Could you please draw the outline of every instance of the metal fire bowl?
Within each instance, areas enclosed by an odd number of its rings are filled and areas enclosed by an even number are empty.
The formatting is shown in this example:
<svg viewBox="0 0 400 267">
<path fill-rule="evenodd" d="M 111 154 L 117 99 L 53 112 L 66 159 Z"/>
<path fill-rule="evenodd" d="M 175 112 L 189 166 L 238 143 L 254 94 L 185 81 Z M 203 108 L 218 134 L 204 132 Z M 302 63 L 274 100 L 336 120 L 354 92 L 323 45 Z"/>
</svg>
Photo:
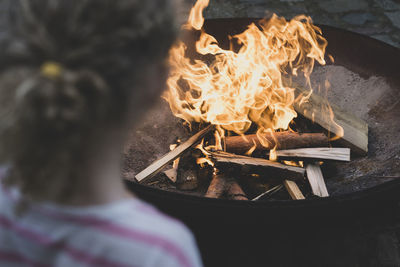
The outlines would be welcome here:
<svg viewBox="0 0 400 267">
<path fill-rule="evenodd" d="M 400 179 L 386 180 L 378 180 L 371 177 L 359 183 L 360 187 L 354 186 L 349 190 L 339 190 L 340 192 L 328 198 L 312 199 L 297 201 L 271 201 L 259 202 L 210 199 L 161 190 L 141 185 L 134 182 L 127 182 L 130 189 L 143 199 L 153 204 L 162 210 L 186 223 L 195 233 L 203 253 L 213 257 L 217 255 L 212 244 L 220 240 L 220 246 L 227 246 L 234 251 L 232 243 L 243 249 L 249 245 L 247 252 L 257 249 L 251 244 L 255 237 L 266 238 L 271 234 L 271 225 L 282 228 L 285 224 L 288 227 L 298 226 L 303 223 L 307 225 L 322 225 L 335 224 L 357 220 L 369 220 L 393 214 L 398 205 L 400 198 Z M 400 50 L 377 40 L 358 34 L 328 26 L 320 26 L 324 36 L 328 41 L 327 54 L 332 54 L 335 59 L 335 65 L 343 66 L 365 78 L 372 76 L 383 76 L 393 89 L 387 103 L 383 102 L 371 109 L 369 115 L 374 118 L 373 126 L 370 120 L 370 150 L 367 158 L 357 160 L 344 169 L 353 168 L 366 177 L 372 173 L 378 173 L 383 175 L 400 174 L 400 156 L 399 151 L 400 123 L 400 102 L 393 101 L 400 92 Z M 252 21 L 256 23 L 257 19 L 214 19 L 205 21 L 205 31 L 215 36 L 222 46 L 227 44 L 227 36 L 242 32 Z M 329 187 L 329 179 L 340 179 L 340 174 L 347 175 L 338 168 L 330 173 L 327 179 Z M 374 127 L 376 122 L 380 122 L 380 127 Z"/>
</svg>

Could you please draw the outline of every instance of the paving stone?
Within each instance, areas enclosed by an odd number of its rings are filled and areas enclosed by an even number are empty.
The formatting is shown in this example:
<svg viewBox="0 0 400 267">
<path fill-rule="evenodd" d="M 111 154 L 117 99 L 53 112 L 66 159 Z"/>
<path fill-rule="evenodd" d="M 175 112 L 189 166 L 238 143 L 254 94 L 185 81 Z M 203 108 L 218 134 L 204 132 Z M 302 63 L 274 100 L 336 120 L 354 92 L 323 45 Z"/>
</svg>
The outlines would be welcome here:
<svg viewBox="0 0 400 267">
<path fill-rule="evenodd" d="M 351 11 L 364 10 L 368 8 L 368 3 L 364 0 L 351 0 L 353 1 L 345 0 L 321 0 L 323 1 L 318 1 L 319 6 L 324 10 L 327 12 L 332 13 L 336 13 L 347 12 Z"/>
<path fill-rule="evenodd" d="M 379 25 L 377 24 L 378 25 L 374 25 L 367 27 L 363 25 L 358 26 L 354 27 L 350 27 L 349 30 L 362 34 L 370 36 L 373 35 L 382 35 L 387 34 L 392 31 L 392 27 Z"/>
<path fill-rule="evenodd" d="M 235 5 L 234 5 L 228 1 L 223 2 L 221 1 L 211 1 L 209 6 L 206 10 L 205 13 L 205 17 L 208 18 L 230 18 L 235 17 L 236 11 Z"/>
<path fill-rule="evenodd" d="M 269 4 L 270 1 L 267 2 L 266 0 L 237 0 L 241 3 L 254 4 Z"/>
<path fill-rule="evenodd" d="M 281 15 L 282 11 L 280 9 L 270 8 L 267 9 L 266 7 L 262 6 L 251 6 L 247 8 L 246 12 L 248 17 L 257 18 L 267 18 L 271 17 L 274 13 L 280 16 L 283 16 Z"/>
<path fill-rule="evenodd" d="M 338 26 L 336 22 L 331 18 L 324 14 L 311 14 L 311 18 L 312 18 L 314 23 L 317 24 L 325 25 L 329 26 L 333 26 L 337 27 Z"/>
<path fill-rule="evenodd" d="M 395 11 L 397 12 L 385 12 L 385 14 L 390 20 L 395 27 L 400 28 L 400 11 Z"/>
<path fill-rule="evenodd" d="M 362 25 L 366 23 L 368 21 L 372 21 L 376 20 L 376 17 L 370 13 L 351 13 L 342 17 L 342 20 L 350 24 L 357 25 Z"/>
<path fill-rule="evenodd" d="M 395 2 L 391 0 L 375 0 L 376 3 L 382 8 L 386 11 L 391 11 L 400 10 L 400 4 Z"/>
<path fill-rule="evenodd" d="M 296 2 L 303 2 L 303 0 L 280 0 L 280 2 L 293 2 L 291 3 Z"/>
</svg>

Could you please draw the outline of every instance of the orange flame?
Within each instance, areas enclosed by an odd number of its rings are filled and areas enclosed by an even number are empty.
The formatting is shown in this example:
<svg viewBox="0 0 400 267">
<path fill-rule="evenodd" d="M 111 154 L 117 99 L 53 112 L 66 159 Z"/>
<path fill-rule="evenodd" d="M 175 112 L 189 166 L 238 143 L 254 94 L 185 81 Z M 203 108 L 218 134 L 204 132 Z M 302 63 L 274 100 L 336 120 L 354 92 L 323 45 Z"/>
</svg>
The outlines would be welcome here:
<svg viewBox="0 0 400 267">
<path fill-rule="evenodd" d="M 174 115 L 188 122 L 205 122 L 217 125 L 217 129 L 221 129 L 234 132 L 241 135 L 247 131 L 252 124 L 256 124 L 258 136 L 262 133 L 288 129 L 291 122 L 297 115 L 293 106 L 295 101 L 294 89 L 284 85 L 282 78 L 283 74 L 289 73 L 296 76 L 300 70 L 308 80 L 313 69 L 315 61 L 325 65 L 324 55 L 327 42 L 322 36 L 320 29 L 312 24 L 311 18 L 303 15 L 297 16 L 289 22 L 282 17 L 274 16 L 269 20 L 260 20 L 257 25 L 253 23 L 242 33 L 231 37 L 232 45 L 235 41 L 242 47 L 237 51 L 222 49 L 214 37 L 202 31 L 195 47 L 198 54 L 212 56 L 213 60 L 210 64 L 200 60 L 193 60 L 185 55 L 187 48 L 183 42 L 179 42 L 171 49 L 169 60 L 171 71 L 168 81 L 168 89 L 163 97 L 168 101 Z M 203 11 L 209 4 L 209 0 L 198 0 L 191 11 L 188 22 L 184 27 L 190 29 L 200 30 L 204 22 Z"/>
</svg>

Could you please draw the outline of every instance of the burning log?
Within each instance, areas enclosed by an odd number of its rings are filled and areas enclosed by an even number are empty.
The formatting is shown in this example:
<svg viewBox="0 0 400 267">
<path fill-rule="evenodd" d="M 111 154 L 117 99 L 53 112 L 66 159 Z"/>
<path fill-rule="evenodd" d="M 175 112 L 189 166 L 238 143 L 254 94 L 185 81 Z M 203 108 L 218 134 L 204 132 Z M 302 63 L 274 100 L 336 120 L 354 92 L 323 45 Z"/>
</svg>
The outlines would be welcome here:
<svg viewBox="0 0 400 267">
<path fill-rule="evenodd" d="M 225 138 L 225 142 L 226 150 L 233 153 L 240 154 L 244 154 L 255 146 L 255 151 L 264 151 L 272 149 L 276 146 L 278 150 L 279 149 L 309 148 L 310 147 L 321 147 L 328 146 L 329 142 L 328 138 L 325 134 L 321 133 L 297 133 L 291 132 L 285 131 L 287 132 L 277 132 L 273 134 L 268 133 L 263 136 L 268 142 L 268 146 L 263 146 L 260 142 L 259 138 L 255 134 L 251 135 L 239 136 L 231 136 Z"/>
<path fill-rule="evenodd" d="M 319 164 L 313 163 L 312 164 L 308 164 L 306 167 L 307 177 L 310 183 L 312 190 L 313 194 L 322 197 L 327 197 L 329 196 L 321 169 Z"/>
<path fill-rule="evenodd" d="M 293 159 L 310 159 L 327 160 L 346 161 L 350 161 L 350 148 L 305 148 L 303 149 L 281 150 L 276 151 L 276 155 L 279 157 Z"/>
<path fill-rule="evenodd" d="M 305 199 L 305 198 L 301 191 L 298 187 L 296 183 L 294 181 L 286 180 L 285 179 L 284 184 L 286 188 L 293 200 L 298 200 Z"/>
<path fill-rule="evenodd" d="M 138 182 L 142 183 L 156 174 L 164 167 L 171 162 L 177 158 L 186 151 L 193 146 L 203 137 L 214 128 L 210 125 L 191 137 L 186 141 L 181 144 L 176 148 L 165 155 L 160 159 L 157 160 L 145 169 L 135 176 L 135 178 Z"/>
<path fill-rule="evenodd" d="M 305 169 L 298 167 L 290 166 L 260 158 L 256 158 L 238 155 L 225 152 L 211 152 L 211 157 L 215 162 L 216 165 L 222 167 L 227 165 L 231 168 L 233 164 L 234 165 L 246 168 L 249 171 L 253 173 L 264 173 L 266 168 L 280 173 L 276 177 L 285 177 L 285 179 L 303 179 L 305 174 Z"/>
<path fill-rule="evenodd" d="M 205 197 L 212 198 L 220 198 L 224 193 L 226 189 L 227 181 L 225 176 L 221 174 L 217 173 L 214 173 L 211 182 L 205 195 Z"/>
<path fill-rule="evenodd" d="M 345 112 L 335 105 L 330 104 L 334 117 L 335 122 L 343 128 L 343 137 L 339 140 L 345 147 L 349 147 L 357 154 L 362 155 L 366 155 L 368 151 L 368 124 L 364 121 L 350 114 Z M 326 130 L 340 136 L 342 132 L 332 121 L 326 111 L 323 110 L 324 99 L 314 93 L 310 97 L 307 102 L 299 104 L 297 100 L 294 106 L 296 111 L 304 116 L 318 124 Z M 297 94 L 301 94 L 308 95 L 308 90 L 295 85 Z"/>
</svg>

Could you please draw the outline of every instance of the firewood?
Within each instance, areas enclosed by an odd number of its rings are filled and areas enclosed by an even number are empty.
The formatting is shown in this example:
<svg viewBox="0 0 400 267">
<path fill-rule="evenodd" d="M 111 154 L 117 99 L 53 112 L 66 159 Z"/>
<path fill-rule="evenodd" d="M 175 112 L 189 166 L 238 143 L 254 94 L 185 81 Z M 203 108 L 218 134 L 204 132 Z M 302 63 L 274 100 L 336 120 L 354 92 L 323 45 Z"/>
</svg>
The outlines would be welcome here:
<svg viewBox="0 0 400 267">
<path fill-rule="evenodd" d="M 366 155 L 368 151 L 368 124 L 364 121 L 344 111 L 330 102 L 330 106 L 334 115 L 334 121 L 343 128 L 344 134 L 342 138 L 337 141 L 342 143 L 344 147 L 350 147 L 353 152 L 360 155 Z M 303 103 L 296 101 L 294 107 L 297 112 L 318 124 L 326 130 L 336 135 L 340 135 L 340 131 L 338 127 L 332 123 L 329 114 L 323 107 L 324 99 L 315 93 L 313 93 L 307 101 Z M 308 90 L 296 85 L 295 86 L 297 95 L 303 94 L 304 95 L 308 95 Z"/>
<path fill-rule="evenodd" d="M 169 170 L 164 171 L 164 173 L 167 177 L 168 178 L 174 183 L 176 183 L 178 174 L 178 168 L 180 160 L 179 156 L 178 158 L 173 161 L 173 165 L 172 168 L 168 169 Z"/>
<path fill-rule="evenodd" d="M 161 158 L 157 160 L 145 169 L 136 175 L 135 178 L 138 182 L 142 183 L 148 179 L 152 177 L 159 172 L 168 164 L 177 158 L 186 151 L 190 148 L 194 146 L 203 137 L 213 129 L 213 126 L 210 125 L 197 133 L 181 144 L 173 150 L 166 154 Z"/>
<path fill-rule="evenodd" d="M 275 147 L 279 149 L 308 148 L 309 147 L 321 147 L 328 146 L 329 142 L 328 138 L 325 134 L 321 133 L 297 133 L 291 132 L 285 131 L 287 132 L 277 132 L 273 134 L 269 133 L 264 134 L 263 136 L 268 142 L 263 146 L 256 134 L 241 136 L 230 136 L 225 138 L 226 151 L 231 152 L 237 154 L 243 154 L 245 153 L 255 146 L 255 151 L 264 151 L 272 149 Z"/>
<path fill-rule="evenodd" d="M 280 173 L 275 177 L 287 177 L 284 179 L 303 179 L 305 174 L 305 170 L 304 168 L 285 165 L 277 162 L 275 162 L 260 158 L 256 158 L 238 155 L 225 152 L 211 152 L 211 157 L 214 161 L 216 165 L 222 167 L 228 165 L 228 167 L 239 166 L 247 168 L 249 172 L 256 173 L 263 173 L 267 169 Z"/>
<path fill-rule="evenodd" d="M 310 159 L 327 160 L 346 161 L 350 161 L 350 148 L 305 148 L 303 149 L 279 150 L 276 151 L 276 155 L 281 158 L 296 159 Z"/>
<path fill-rule="evenodd" d="M 212 198 L 220 198 L 224 193 L 226 189 L 227 182 L 226 178 L 223 174 L 215 173 L 214 173 L 210 184 L 207 191 L 205 195 L 205 197 Z"/>
<path fill-rule="evenodd" d="M 197 188 L 199 184 L 198 179 L 198 174 L 197 176 L 198 168 L 200 166 L 197 165 L 196 160 L 192 155 L 191 151 L 190 153 L 185 153 L 180 159 L 177 170 L 177 180 L 176 185 L 178 189 L 183 190 L 193 190 Z"/>
<path fill-rule="evenodd" d="M 197 188 L 198 187 L 198 183 L 197 172 L 195 169 L 186 169 L 179 172 L 178 170 L 177 188 L 181 190 L 193 190 Z"/>
<path fill-rule="evenodd" d="M 261 176 L 256 174 L 250 174 L 247 172 L 239 173 L 238 171 L 237 176 L 239 179 L 238 181 L 244 190 L 248 195 L 252 197 L 260 195 L 260 194 L 265 192 L 271 188 L 271 180 L 266 177 Z"/>
<path fill-rule="evenodd" d="M 248 198 L 247 196 L 239 184 L 233 179 L 232 179 L 228 182 L 227 197 L 234 200 L 248 200 Z"/>
<path fill-rule="evenodd" d="M 177 179 L 177 169 L 172 167 L 173 168 L 167 169 L 169 170 L 164 171 L 164 173 L 167 177 L 169 179 L 174 183 L 176 183 Z"/>
<path fill-rule="evenodd" d="M 311 186 L 311 187 L 313 194 L 322 197 L 328 197 L 329 195 L 324 179 L 321 169 L 319 164 L 315 163 L 311 163 L 306 166 L 307 177 Z"/>
<path fill-rule="evenodd" d="M 305 199 L 304 195 L 302 193 L 295 182 L 290 180 L 286 180 L 285 179 L 284 184 L 286 188 L 293 200 L 298 200 Z"/>
<path fill-rule="evenodd" d="M 283 186 L 282 185 L 278 185 L 274 187 L 261 194 L 251 200 L 253 201 L 257 201 L 262 198 L 268 195 L 272 195 L 272 194 L 277 192 L 281 189 L 282 189 Z"/>
</svg>

